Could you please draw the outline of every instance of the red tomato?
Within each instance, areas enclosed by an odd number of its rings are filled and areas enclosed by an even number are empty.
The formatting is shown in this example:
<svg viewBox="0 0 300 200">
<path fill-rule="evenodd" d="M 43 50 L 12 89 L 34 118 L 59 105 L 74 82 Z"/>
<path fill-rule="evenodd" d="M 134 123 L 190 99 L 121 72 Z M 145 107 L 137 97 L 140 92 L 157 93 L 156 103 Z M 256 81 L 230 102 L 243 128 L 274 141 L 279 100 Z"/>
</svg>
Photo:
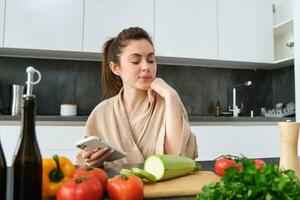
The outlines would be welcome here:
<svg viewBox="0 0 300 200">
<path fill-rule="evenodd" d="M 225 172 L 226 169 L 230 167 L 235 167 L 236 165 L 235 161 L 233 160 L 228 159 L 223 157 L 221 157 L 217 159 L 215 163 L 215 166 L 214 166 L 216 174 L 220 176 L 224 176 Z"/>
<path fill-rule="evenodd" d="M 56 196 L 56 200 L 102 200 L 103 198 L 103 191 L 102 186 L 100 182 L 97 178 L 90 176 L 81 176 L 83 177 L 69 179 L 60 186 L 57 191 Z"/>
<path fill-rule="evenodd" d="M 77 178 L 81 176 L 93 176 L 97 178 L 101 183 L 103 187 L 103 191 L 105 191 L 107 186 L 108 178 L 108 176 L 105 171 L 99 168 L 95 168 L 88 166 L 83 167 L 85 168 L 77 168 L 73 176 L 75 177 L 73 178 Z"/>
<path fill-rule="evenodd" d="M 255 161 L 254 159 L 254 164 L 258 169 L 263 170 L 265 165 L 265 162 L 262 160 L 256 159 Z"/>
<path fill-rule="evenodd" d="M 115 176 L 114 178 L 110 179 L 107 186 L 107 190 L 110 200 L 142 200 L 144 195 L 143 184 L 142 180 L 139 178 L 135 176 Z"/>
</svg>

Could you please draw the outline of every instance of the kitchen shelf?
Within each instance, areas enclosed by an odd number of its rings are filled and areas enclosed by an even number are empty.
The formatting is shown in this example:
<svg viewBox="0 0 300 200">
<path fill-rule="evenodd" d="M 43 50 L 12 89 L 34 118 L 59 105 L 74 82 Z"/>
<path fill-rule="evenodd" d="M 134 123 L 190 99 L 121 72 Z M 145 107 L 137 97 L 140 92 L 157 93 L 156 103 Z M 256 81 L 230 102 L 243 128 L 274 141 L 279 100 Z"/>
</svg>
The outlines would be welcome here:
<svg viewBox="0 0 300 200">
<path fill-rule="evenodd" d="M 273 64 L 274 68 L 277 68 L 285 67 L 289 66 L 294 65 L 294 57 L 291 57 L 283 59 L 275 61 L 274 62 L 274 66 Z"/>
<path fill-rule="evenodd" d="M 290 20 L 287 20 L 279 24 L 278 24 L 273 27 L 275 37 L 276 36 L 277 36 L 289 31 L 293 30 L 293 19 L 288 19 Z"/>
</svg>

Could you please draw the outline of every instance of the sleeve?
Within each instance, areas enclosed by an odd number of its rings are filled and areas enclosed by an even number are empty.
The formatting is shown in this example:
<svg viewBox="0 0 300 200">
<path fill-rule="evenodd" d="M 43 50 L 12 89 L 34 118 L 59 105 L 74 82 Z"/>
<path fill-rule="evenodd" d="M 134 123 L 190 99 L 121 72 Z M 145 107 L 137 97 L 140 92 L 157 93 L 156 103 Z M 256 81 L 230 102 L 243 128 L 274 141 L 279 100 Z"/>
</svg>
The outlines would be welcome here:
<svg viewBox="0 0 300 200">
<path fill-rule="evenodd" d="M 88 118 L 85 128 L 83 132 L 83 136 L 82 138 L 93 135 L 100 136 L 101 138 L 101 133 L 99 127 L 97 117 L 97 112 L 93 111 L 89 117 Z M 82 165 L 86 164 L 83 158 L 82 157 L 83 150 L 79 150 L 76 155 L 75 162 L 78 165 Z"/>
<path fill-rule="evenodd" d="M 178 155 L 189 157 L 195 160 L 198 156 L 198 149 L 196 141 L 196 136 L 191 132 L 188 117 L 185 109 L 181 101 L 180 100 L 181 113 L 181 117 L 183 126 L 182 130 L 181 143 L 179 148 Z M 165 123 L 166 125 L 165 118 L 163 124 L 164 124 L 159 134 L 157 143 L 156 148 L 156 154 L 163 154 L 165 153 L 164 148 L 164 141 L 166 130 Z"/>
<path fill-rule="evenodd" d="M 192 159 L 196 159 L 198 156 L 198 149 L 196 140 L 196 136 L 191 132 L 191 128 L 190 127 L 188 118 L 187 113 L 182 103 L 183 102 L 180 102 L 182 117 L 183 123 L 182 121 L 183 126 L 182 133 L 181 142 L 179 150 L 179 155 L 180 155 L 192 158 Z"/>
</svg>

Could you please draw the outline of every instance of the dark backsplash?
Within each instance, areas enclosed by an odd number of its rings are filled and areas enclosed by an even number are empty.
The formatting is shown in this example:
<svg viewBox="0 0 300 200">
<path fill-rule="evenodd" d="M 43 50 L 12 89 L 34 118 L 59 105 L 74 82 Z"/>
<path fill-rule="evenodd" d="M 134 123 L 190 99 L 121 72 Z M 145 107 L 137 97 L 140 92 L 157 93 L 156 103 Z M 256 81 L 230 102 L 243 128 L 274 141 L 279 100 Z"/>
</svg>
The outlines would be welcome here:
<svg viewBox="0 0 300 200">
<path fill-rule="evenodd" d="M 243 114 L 248 115 L 252 109 L 257 116 L 261 107 L 272 108 L 279 102 L 287 103 L 295 101 L 294 66 L 273 70 L 249 70 L 199 67 L 158 65 L 158 76 L 162 78 L 174 88 L 177 90 L 184 104 L 189 115 L 212 115 L 217 101 L 220 101 L 221 105 L 223 111 L 228 111 L 228 106 L 232 104 L 232 85 L 250 80 L 253 82 L 251 86 L 237 88 L 237 104 L 240 106 L 242 102 L 244 107 Z M 10 94 L 10 84 L 17 84 L 25 85 L 26 79 L 25 68 L 31 65 L 37 68 L 42 74 L 42 81 L 35 87 L 34 92 L 37 97 L 37 115 L 59 115 L 60 104 L 65 103 L 73 103 L 78 105 L 78 115 L 88 115 L 97 104 L 101 101 L 102 97 L 100 78 L 100 62 L 42 59 L 0 57 L 0 96 L 1 108 L 4 114 L 8 114 L 9 110 Z"/>
</svg>

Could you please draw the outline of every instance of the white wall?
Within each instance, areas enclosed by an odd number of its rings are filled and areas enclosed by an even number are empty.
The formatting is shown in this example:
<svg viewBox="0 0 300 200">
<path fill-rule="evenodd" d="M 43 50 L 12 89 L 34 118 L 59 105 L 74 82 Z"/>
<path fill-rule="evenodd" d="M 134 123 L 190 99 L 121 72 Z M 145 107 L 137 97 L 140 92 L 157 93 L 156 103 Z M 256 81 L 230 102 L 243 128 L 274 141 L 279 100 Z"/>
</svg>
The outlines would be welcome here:
<svg viewBox="0 0 300 200">
<path fill-rule="evenodd" d="M 294 0 L 293 4 L 294 22 L 294 58 L 295 82 L 295 91 L 296 109 L 296 121 L 299 122 L 300 120 L 300 11 L 300 1 L 298 0 Z"/>
</svg>

